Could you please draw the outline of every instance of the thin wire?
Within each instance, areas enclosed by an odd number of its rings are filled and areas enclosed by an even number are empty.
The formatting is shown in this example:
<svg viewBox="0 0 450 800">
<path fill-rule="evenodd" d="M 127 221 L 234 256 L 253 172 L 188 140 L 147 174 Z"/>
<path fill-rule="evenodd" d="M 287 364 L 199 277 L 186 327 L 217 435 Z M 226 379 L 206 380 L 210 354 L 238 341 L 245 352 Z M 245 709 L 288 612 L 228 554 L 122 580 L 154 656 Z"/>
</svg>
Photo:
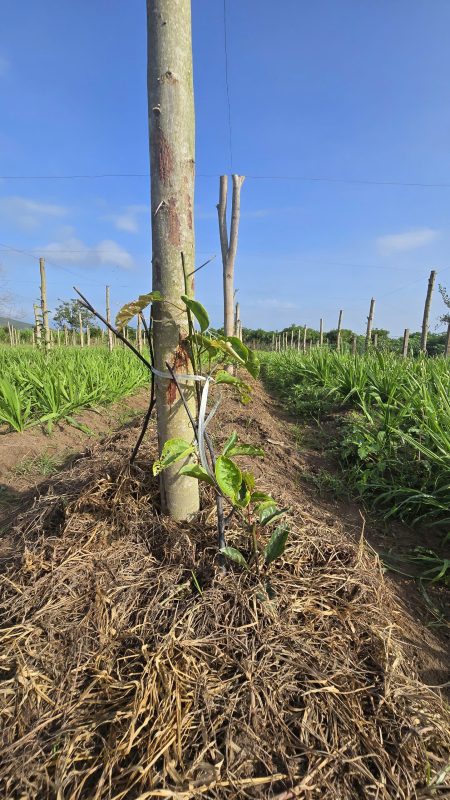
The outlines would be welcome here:
<svg viewBox="0 0 450 800">
<path fill-rule="evenodd" d="M 450 188 L 450 182 L 441 183 L 412 181 L 408 182 L 395 181 L 391 180 L 381 181 L 368 179 L 334 178 L 323 176 L 275 175 L 246 175 L 246 180 L 294 181 L 301 182 L 324 183 L 350 185 L 385 186 L 415 188 Z M 0 175 L 0 180 L 73 180 L 84 179 L 89 180 L 109 178 L 149 178 L 150 173 L 115 173 L 40 175 Z M 216 179 L 220 175 L 213 173 L 197 173 L 195 177 Z M 230 165 L 232 169 L 231 132 L 230 127 Z"/>
<path fill-rule="evenodd" d="M 225 72 L 226 92 L 228 112 L 228 123 L 229 145 L 230 171 L 232 175 L 233 172 L 233 161 L 232 138 L 231 113 L 228 68 L 228 56 L 227 33 L 227 15 L 226 0 L 223 0 L 223 13 L 224 35 Z"/>
</svg>

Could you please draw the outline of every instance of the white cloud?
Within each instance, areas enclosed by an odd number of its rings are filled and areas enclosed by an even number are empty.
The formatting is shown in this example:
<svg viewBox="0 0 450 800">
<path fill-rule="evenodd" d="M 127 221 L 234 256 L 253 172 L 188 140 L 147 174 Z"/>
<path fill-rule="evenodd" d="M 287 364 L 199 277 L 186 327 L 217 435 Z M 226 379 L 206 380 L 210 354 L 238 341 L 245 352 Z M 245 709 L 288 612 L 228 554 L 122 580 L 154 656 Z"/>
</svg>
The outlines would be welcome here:
<svg viewBox="0 0 450 800">
<path fill-rule="evenodd" d="M 376 242 L 379 250 L 382 254 L 387 255 L 394 253 L 414 250 L 424 246 L 436 240 L 439 236 L 439 231 L 429 228 L 422 228 L 395 234 L 385 235 L 377 238 Z"/>
<path fill-rule="evenodd" d="M 93 266 L 116 266 L 126 269 L 131 269 L 134 264 L 132 255 L 114 240 L 103 240 L 93 245 L 88 245 L 76 237 L 72 237 L 59 242 L 53 242 L 41 248 L 40 252 L 49 258 L 55 257 L 55 260 L 62 260 L 67 264 L 71 264 L 88 267 Z"/>
<path fill-rule="evenodd" d="M 250 307 L 256 307 L 270 309 L 278 309 L 282 310 L 297 309 L 298 307 L 297 305 L 291 302 L 277 299 L 272 297 L 268 298 L 264 298 L 258 299 L 251 303 L 247 304 Z"/>
<path fill-rule="evenodd" d="M 9 60 L 5 57 L 0 55 L 0 77 L 4 76 L 8 73 L 10 68 L 10 64 Z"/>
<path fill-rule="evenodd" d="M 32 199 L 18 196 L 5 196 L 0 198 L 0 215 L 10 223 L 20 228 L 27 230 L 33 229 L 39 227 L 47 218 L 59 218 L 64 217 L 67 213 L 67 209 L 63 206 L 55 204 L 47 203 Z"/>
<path fill-rule="evenodd" d="M 149 214 L 149 208 L 147 205 L 138 204 L 126 206 L 121 213 L 108 215 L 103 218 L 112 221 L 115 225 L 117 229 L 129 233 L 138 233 L 140 228 L 141 218 L 143 214 Z"/>
</svg>

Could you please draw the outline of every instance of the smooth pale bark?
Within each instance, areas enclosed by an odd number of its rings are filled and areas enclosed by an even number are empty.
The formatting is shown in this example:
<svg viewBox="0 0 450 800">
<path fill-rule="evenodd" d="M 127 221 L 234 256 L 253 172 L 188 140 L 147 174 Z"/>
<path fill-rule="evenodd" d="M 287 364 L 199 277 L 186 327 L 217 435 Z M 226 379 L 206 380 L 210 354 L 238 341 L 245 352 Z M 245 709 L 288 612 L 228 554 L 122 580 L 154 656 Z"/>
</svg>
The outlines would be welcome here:
<svg viewBox="0 0 450 800">
<path fill-rule="evenodd" d="M 370 347 L 371 341 L 372 329 L 374 314 L 375 302 L 375 298 L 371 298 L 369 313 L 367 320 L 366 335 L 365 346 L 365 350 L 368 351 Z"/>
<path fill-rule="evenodd" d="M 44 345 L 46 350 L 49 350 L 50 346 L 49 316 L 47 305 L 46 273 L 45 270 L 45 262 L 44 258 L 39 258 L 40 272 L 40 280 L 41 302 L 42 321 L 44 337 Z"/>
<path fill-rule="evenodd" d="M 407 357 L 408 353 L 409 337 L 410 333 L 409 329 L 405 329 L 404 331 L 402 349 L 402 357 L 405 358 Z"/>
<path fill-rule="evenodd" d="M 436 275 L 436 271 L 432 270 L 429 277 L 423 317 L 421 337 L 421 350 L 426 353 L 427 343 L 429 323 L 429 317 L 434 284 Z"/>
<path fill-rule="evenodd" d="M 306 352 L 307 334 L 307 326 L 305 325 L 303 333 L 303 344 L 302 348 L 303 352 Z"/>
<path fill-rule="evenodd" d="M 342 324 L 343 310 L 340 310 L 339 314 L 337 331 L 336 344 L 336 348 L 338 352 L 340 350 L 341 342 L 341 332 Z"/>
<path fill-rule="evenodd" d="M 90 333 L 90 329 L 88 324 L 86 324 L 86 343 L 89 348 L 91 342 Z"/>
<path fill-rule="evenodd" d="M 354 357 L 357 353 L 357 339 L 356 335 L 353 335 L 352 338 L 352 355 L 354 355 Z"/>
<path fill-rule="evenodd" d="M 377 349 L 378 345 L 378 334 L 376 333 L 374 333 L 373 340 L 373 345 L 375 350 Z"/>
<path fill-rule="evenodd" d="M 68 331 L 66 325 L 64 325 L 64 342 L 65 346 L 68 346 Z"/>
<path fill-rule="evenodd" d="M 165 300 L 152 306 L 155 367 L 167 373 L 167 362 L 176 374 L 191 373 L 192 369 L 186 339 L 188 333 L 187 318 L 180 300 L 182 294 L 193 295 L 194 239 L 195 114 L 194 109 L 191 21 L 191 0 L 147 0 L 148 50 L 148 109 L 150 146 L 153 291 L 160 291 Z M 156 402 L 159 451 L 167 440 L 176 436 L 192 442 L 194 434 L 187 414 L 172 380 L 156 378 Z M 190 519 L 199 509 L 198 481 L 178 473 L 182 462 L 161 473 L 161 502 L 163 510 L 176 520 Z M 182 386 L 193 417 L 196 413 L 195 390 L 192 384 Z M 181 253 L 185 263 L 186 285 Z"/>
</svg>

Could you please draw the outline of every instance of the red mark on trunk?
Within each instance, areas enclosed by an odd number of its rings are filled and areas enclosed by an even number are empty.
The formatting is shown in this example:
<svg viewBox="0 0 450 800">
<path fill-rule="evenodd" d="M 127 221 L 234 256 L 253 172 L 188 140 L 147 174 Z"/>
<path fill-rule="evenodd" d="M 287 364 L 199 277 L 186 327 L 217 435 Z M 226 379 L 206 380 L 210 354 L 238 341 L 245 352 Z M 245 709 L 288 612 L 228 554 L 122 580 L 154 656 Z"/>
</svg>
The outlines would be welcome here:
<svg viewBox="0 0 450 800">
<path fill-rule="evenodd" d="M 190 364 L 189 355 L 181 342 L 177 347 L 173 364 L 172 363 L 172 368 L 175 374 L 180 373 L 187 373 Z M 167 401 L 170 408 L 175 401 L 177 394 L 177 389 L 175 381 L 171 380 L 167 390 Z"/>
<path fill-rule="evenodd" d="M 176 197 L 171 197 L 168 202 L 168 235 L 169 241 L 174 247 L 181 248 L 181 238 L 180 225 Z"/>
</svg>

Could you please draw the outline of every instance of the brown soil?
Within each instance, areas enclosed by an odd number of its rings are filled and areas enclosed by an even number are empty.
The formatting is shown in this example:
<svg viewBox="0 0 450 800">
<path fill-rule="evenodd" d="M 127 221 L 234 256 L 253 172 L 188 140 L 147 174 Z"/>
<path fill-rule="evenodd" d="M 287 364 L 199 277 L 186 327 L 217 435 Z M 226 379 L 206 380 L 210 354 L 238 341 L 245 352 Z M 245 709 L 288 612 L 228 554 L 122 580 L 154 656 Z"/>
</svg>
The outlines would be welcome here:
<svg viewBox="0 0 450 800">
<path fill-rule="evenodd" d="M 126 465 L 139 428 L 138 421 L 95 444 L 65 471 L 37 486 L 30 509 L 30 488 L 24 489 L 21 512 L 4 541 L 0 644 L 5 716 L 0 782 L 5 798 L 105 800 L 275 798 L 279 800 L 428 799 L 447 796 L 450 786 L 444 772 L 450 753 L 450 712 L 439 689 L 426 688 L 448 682 L 448 640 L 441 629 L 432 631 L 424 625 L 427 611 L 419 597 L 394 576 L 383 577 L 376 554 L 361 537 L 362 521 L 357 506 L 324 500 L 300 477 L 318 454 L 297 451 L 292 423 L 281 417 L 281 408 L 256 384 L 253 403 L 245 409 L 228 395 L 214 421 L 213 434 L 218 446 L 236 429 L 241 441 L 265 445 L 266 459 L 250 462 L 259 487 L 289 508 L 290 536 L 284 559 L 270 572 L 274 600 L 261 600 L 258 578 L 237 568 L 222 574 L 215 557 L 214 502 L 210 486 L 202 493 L 202 510 L 196 523 L 176 524 L 159 514 L 156 483 L 148 465 L 155 456 L 155 430 L 151 427 L 133 469 Z M 228 533 L 230 543 L 245 550 L 247 541 L 236 527 Z M 372 536 L 372 523 L 365 524 L 365 538 Z M 193 573 L 201 587 L 200 595 L 193 583 Z"/>
<path fill-rule="evenodd" d="M 29 501 L 46 489 L 48 481 L 42 479 L 38 457 L 47 456 L 57 458 L 61 470 L 74 464 L 80 456 L 90 452 L 95 445 L 102 437 L 115 431 L 127 424 L 136 424 L 148 406 L 148 390 L 142 389 L 134 395 L 122 398 L 115 403 L 95 410 L 85 410 L 73 416 L 77 423 L 85 427 L 89 432 L 81 430 L 64 421 L 54 424 L 51 434 L 47 433 L 44 427 L 38 426 L 20 433 L 4 433 L 0 435 L 0 530 L 25 502 Z"/>
</svg>

